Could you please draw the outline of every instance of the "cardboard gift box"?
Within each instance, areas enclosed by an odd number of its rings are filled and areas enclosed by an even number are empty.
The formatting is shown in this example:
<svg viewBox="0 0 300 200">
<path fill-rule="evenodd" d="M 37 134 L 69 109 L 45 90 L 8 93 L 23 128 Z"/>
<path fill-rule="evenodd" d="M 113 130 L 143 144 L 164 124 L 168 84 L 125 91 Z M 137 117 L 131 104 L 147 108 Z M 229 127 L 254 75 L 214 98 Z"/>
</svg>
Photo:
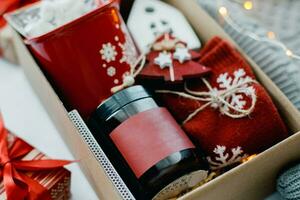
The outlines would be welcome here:
<svg viewBox="0 0 300 200">
<path fill-rule="evenodd" d="M 8 161 L 11 166 L 12 170 L 15 170 L 12 176 L 13 176 L 15 181 L 20 178 L 27 184 L 29 193 L 28 194 L 30 199 L 45 199 L 62 200 L 66 200 L 70 198 L 70 181 L 71 175 L 70 171 L 62 167 L 51 167 L 47 166 L 49 157 L 48 157 L 36 149 L 17 137 L 13 133 L 8 132 L 6 139 L 7 143 L 7 147 L 11 161 Z M 15 196 L 17 191 L 15 191 L 18 186 L 14 187 L 10 184 L 6 185 L 5 178 L 0 180 L 0 200 L 13 199 L 17 197 L 8 197 L 6 196 L 9 194 Z M 9 176 L 7 172 L 4 168 L 6 164 L 4 164 L 2 170 L 0 172 L 1 176 Z M 44 163 L 32 163 L 36 161 L 44 161 Z M 2 145 L 6 144 L 2 141 L 1 141 Z M 52 160 L 52 163 L 58 160 Z M 0 130 L 1 134 L 5 133 Z M 2 123 L 0 116 L 0 124 Z M 11 189 L 10 193 L 7 192 Z M 1 137 L 3 140 L 3 135 Z M 0 148 L 3 150 L 3 147 Z"/>
<path fill-rule="evenodd" d="M 300 144 L 300 113 L 274 84 L 250 58 L 243 52 L 238 47 L 207 13 L 197 4 L 196 0 L 168 0 L 167 2 L 180 9 L 187 18 L 203 43 L 217 35 L 227 40 L 235 46 L 251 65 L 259 81 L 266 89 L 275 103 L 291 133 L 290 137 L 258 155 L 249 161 L 238 166 L 202 186 L 195 189 L 179 198 L 182 199 L 221 199 L 225 200 L 240 199 L 250 200 L 257 199 L 262 199 L 273 192 L 275 189 L 276 178 L 281 169 L 288 164 L 300 159 L 300 153 L 298 149 Z M 80 160 L 80 164 L 84 172 L 101 200 L 110 199 L 134 199 L 134 198 L 101 149 L 76 111 L 68 112 L 39 67 L 23 42 L 21 37 L 15 32 L 14 35 L 14 41 L 16 45 L 17 54 L 30 82 L 59 130 L 64 137 L 75 157 Z"/>
</svg>

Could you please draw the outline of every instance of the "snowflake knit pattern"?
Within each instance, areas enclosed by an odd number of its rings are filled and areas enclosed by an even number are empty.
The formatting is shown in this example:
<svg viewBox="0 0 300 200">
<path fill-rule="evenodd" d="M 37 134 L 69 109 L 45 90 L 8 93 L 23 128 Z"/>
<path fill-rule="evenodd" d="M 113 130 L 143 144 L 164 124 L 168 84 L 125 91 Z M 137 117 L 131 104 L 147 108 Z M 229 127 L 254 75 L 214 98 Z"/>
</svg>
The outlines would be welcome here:
<svg viewBox="0 0 300 200">
<path fill-rule="evenodd" d="M 254 108 L 249 115 L 239 118 L 233 118 L 221 113 L 219 108 L 226 105 L 216 101 L 217 105 L 212 104 L 199 112 L 191 119 L 183 125 L 184 130 L 198 143 L 205 152 L 212 169 L 221 168 L 232 164 L 238 162 L 247 155 L 257 154 L 282 140 L 288 136 L 286 128 L 278 112 L 271 99 L 263 87 L 259 83 L 255 82 L 248 83 L 244 80 L 255 80 L 255 77 L 250 66 L 232 46 L 222 39 L 215 37 L 206 44 L 200 53 L 201 57 L 199 62 L 205 66 L 211 68 L 212 72 L 206 79 L 212 87 L 219 91 L 228 90 L 241 82 L 242 86 L 239 91 L 226 97 L 225 101 L 235 108 L 248 109 L 251 105 L 253 93 L 255 93 L 257 100 Z M 190 99 L 174 94 L 159 94 L 163 104 L 166 105 L 176 119 L 181 122 L 205 103 L 200 100 Z M 207 87 L 203 84 L 202 79 L 187 81 L 187 86 L 190 90 L 197 91 L 207 91 Z M 231 110 L 234 114 L 235 110 L 228 108 L 222 108 Z M 177 91 L 182 91 L 179 87 Z"/>
<path fill-rule="evenodd" d="M 291 200 L 299 200 L 300 198 L 300 164 L 298 164 L 294 166 L 282 173 L 277 180 L 277 190 L 284 199 Z"/>
<path fill-rule="evenodd" d="M 300 29 L 297 25 L 300 18 L 299 7 L 300 9 L 300 1 L 288 0 L 284 1 L 272 0 L 267 0 L 263 1 L 257 0 L 253 0 L 254 7 L 252 11 L 243 12 L 242 7 L 238 4 L 228 0 L 198 0 L 198 2 L 224 29 L 235 41 L 261 68 L 274 82 L 300 111 L 300 62 L 289 58 L 282 49 L 275 46 L 273 44 L 261 42 L 254 40 L 248 36 L 241 32 L 236 31 L 234 28 L 227 24 L 222 20 L 218 11 L 220 4 L 217 3 L 220 2 L 227 7 L 230 16 L 239 27 L 246 30 L 265 38 L 269 30 L 274 31 L 284 43 L 296 53 L 300 54 L 300 47 L 299 49 L 300 40 L 298 36 Z"/>
</svg>

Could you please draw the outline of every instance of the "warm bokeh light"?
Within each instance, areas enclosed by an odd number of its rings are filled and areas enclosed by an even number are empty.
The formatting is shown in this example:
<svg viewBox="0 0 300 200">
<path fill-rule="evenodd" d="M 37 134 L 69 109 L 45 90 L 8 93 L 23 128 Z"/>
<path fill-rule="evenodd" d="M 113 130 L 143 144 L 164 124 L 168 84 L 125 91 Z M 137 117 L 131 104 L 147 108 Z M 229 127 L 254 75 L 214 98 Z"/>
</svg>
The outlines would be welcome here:
<svg viewBox="0 0 300 200">
<path fill-rule="evenodd" d="M 223 16 L 227 16 L 228 13 L 226 7 L 223 6 L 219 8 L 219 13 Z"/>
<path fill-rule="evenodd" d="M 252 159 L 257 156 L 257 154 L 253 154 L 253 155 L 247 157 L 242 160 L 243 163 L 248 161 Z"/>
<path fill-rule="evenodd" d="M 221 17 L 219 18 L 219 24 L 223 25 L 225 23 L 222 21 L 220 21 L 222 19 L 236 31 L 241 34 L 242 34 L 246 35 L 254 40 L 261 42 L 262 41 L 269 43 L 282 49 L 287 56 L 293 59 L 295 59 L 300 60 L 300 55 L 295 54 L 290 50 L 286 47 L 286 45 L 278 40 L 276 35 L 273 31 L 269 31 L 264 35 L 266 36 L 261 37 L 253 32 L 246 30 L 245 29 L 240 27 L 239 24 L 236 24 L 229 14 L 230 11 L 224 6 L 220 6 L 219 8 L 218 6 L 218 11 Z M 243 0 L 239 0 L 238 2 L 242 8 L 242 5 L 245 10 L 250 10 L 254 9 L 254 6 L 253 1 L 249 0 L 247 1 Z"/>
<path fill-rule="evenodd" d="M 271 31 L 270 30 L 267 34 L 268 38 L 271 39 L 275 39 L 276 37 L 275 33 Z"/>
<path fill-rule="evenodd" d="M 247 10 L 251 10 L 253 8 L 253 4 L 252 1 L 245 1 L 244 4 L 244 8 Z"/>
<path fill-rule="evenodd" d="M 286 50 L 286 55 L 290 57 L 294 54 L 293 53 L 291 50 Z"/>
</svg>

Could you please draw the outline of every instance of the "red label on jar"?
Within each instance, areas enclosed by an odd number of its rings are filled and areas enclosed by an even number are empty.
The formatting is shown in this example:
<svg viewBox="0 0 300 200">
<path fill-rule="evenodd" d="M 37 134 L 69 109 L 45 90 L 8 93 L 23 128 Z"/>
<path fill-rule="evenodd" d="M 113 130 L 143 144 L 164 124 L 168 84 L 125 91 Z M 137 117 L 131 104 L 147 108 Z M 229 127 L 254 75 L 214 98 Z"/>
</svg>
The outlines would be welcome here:
<svg viewBox="0 0 300 200">
<path fill-rule="evenodd" d="M 133 116 L 114 129 L 110 135 L 111 138 L 135 174 L 137 178 L 141 177 L 146 171 L 163 159 L 176 152 L 191 148 L 196 148 L 174 119 L 166 108 L 154 108 L 140 113 Z"/>
</svg>

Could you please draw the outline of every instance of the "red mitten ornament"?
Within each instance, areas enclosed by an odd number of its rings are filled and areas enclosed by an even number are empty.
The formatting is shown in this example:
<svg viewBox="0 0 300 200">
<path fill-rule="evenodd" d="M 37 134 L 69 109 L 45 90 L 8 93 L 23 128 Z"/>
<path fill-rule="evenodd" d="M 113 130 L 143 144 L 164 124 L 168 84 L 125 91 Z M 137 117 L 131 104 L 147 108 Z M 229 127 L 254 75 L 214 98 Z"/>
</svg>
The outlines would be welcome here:
<svg viewBox="0 0 300 200">
<path fill-rule="evenodd" d="M 211 71 L 209 68 L 202 65 L 195 61 L 200 58 L 200 54 L 194 51 L 187 48 L 187 44 L 173 37 L 169 33 L 168 32 L 157 39 L 152 46 L 150 53 L 148 53 L 147 58 L 148 63 L 139 74 L 137 78 L 142 82 L 144 80 L 158 81 L 170 84 L 181 83 L 186 80 L 203 76 Z"/>
<path fill-rule="evenodd" d="M 212 169 L 216 169 L 224 167 L 240 161 L 248 155 L 256 154 L 270 147 L 288 136 L 287 130 L 278 112 L 271 99 L 265 90 L 255 79 L 255 77 L 249 65 L 234 48 L 220 38 L 217 37 L 210 40 L 201 52 L 200 63 L 211 68 L 212 72 L 211 77 L 190 81 L 185 84 L 184 90 L 180 91 L 160 90 L 159 92 L 163 102 L 177 119 L 182 122 L 185 131 L 195 138 L 205 152 Z"/>
</svg>

